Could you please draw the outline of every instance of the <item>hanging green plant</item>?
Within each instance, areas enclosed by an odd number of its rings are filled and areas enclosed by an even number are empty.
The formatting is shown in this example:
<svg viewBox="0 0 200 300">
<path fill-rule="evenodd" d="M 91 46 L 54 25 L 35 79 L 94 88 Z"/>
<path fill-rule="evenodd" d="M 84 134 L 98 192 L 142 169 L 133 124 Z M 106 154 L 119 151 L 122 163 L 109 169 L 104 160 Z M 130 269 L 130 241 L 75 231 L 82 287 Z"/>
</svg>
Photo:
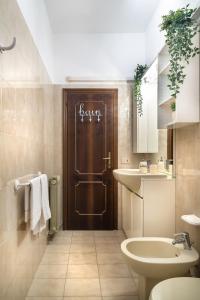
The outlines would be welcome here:
<svg viewBox="0 0 200 300">
<path fill-rule="evenodd" d="M 173 113 L 174 112 L 176 111 L 176 103 L 173 101 L 170 105 L 170 107 Z"/>
<path fill-rule="evenodd" d="M 180 87 L 183 83 L 186 76 L 184 71 L 186 64 L 189 64 L 190 59 L 200 53 L 200 49 L 194 45 L 193 40 L 194 36 L 199 32 L 199 26 L 196 21 L 191 18 L 196 10 L 197 9 L 191 9 L 188 4 L 187 6 L 182 8 L 175 11 L 170 11 L 168 15 L 162 16 L 161 31 L 165 31 L 166 43 L 169 49 L 170 61 L 170 65 L 168 77 L 169 79 L 169 84 L 168 86 L 171 92 L 171 96 L 175 98 L 180 91 Z"/>
<path fill-rule="evenodd" d="M 143 97 L 142 99 L 141 88 L 142 78 L 148 68 L 148 66 L 147 65 L 143 65 L 137 64 L 137 66 L 135 70 L 133 84 L 134 82 L 133 88 L 134 92 L 135 100 L 137 103 L 138 113 L 141 117 L 143 113 L 142 107 Z"/>
</svg>

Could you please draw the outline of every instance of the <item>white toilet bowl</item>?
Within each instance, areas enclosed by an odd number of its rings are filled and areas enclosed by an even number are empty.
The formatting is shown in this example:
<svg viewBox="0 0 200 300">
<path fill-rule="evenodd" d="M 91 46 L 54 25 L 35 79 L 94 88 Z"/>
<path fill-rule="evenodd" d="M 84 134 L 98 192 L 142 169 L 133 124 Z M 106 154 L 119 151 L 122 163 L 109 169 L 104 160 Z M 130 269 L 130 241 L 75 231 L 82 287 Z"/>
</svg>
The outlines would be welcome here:
<svg viewBox="0 0 200 300">
<path fill-rule="evenodd" d="M 200 278 L 180 277 L 176 277 L 178 278 L 173 278 L 165 280 L 157 284 L 152 290 L 150 295 L 149 300 L 199 300 L 200 298 Z"/>
</svg>

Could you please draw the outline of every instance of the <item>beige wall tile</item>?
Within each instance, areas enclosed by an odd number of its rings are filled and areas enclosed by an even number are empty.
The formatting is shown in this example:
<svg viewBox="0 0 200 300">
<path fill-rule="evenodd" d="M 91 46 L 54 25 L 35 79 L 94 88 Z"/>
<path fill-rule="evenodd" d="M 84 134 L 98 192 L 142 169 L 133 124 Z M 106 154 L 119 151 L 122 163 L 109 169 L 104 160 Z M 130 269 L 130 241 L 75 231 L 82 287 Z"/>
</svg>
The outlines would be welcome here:
<svg viewBox="0 0 200 300">
<path fill-rule="evenodd" d="M 0 268 L 1 272 L 0 277 L 0 294 L 2 299 L 8 300 L 14 299 L 18 300 L 25 299 L 28 290 L 46 247 L 46 231 L 38 237 L 33 237 L 28 226 L 24 224 L 24 191 L 22 190 L 16 193 L 14 190 L 14 179 L 29 174 L 35 173 L 40 170 L 51 175 L 54 173 L 54 139 L 54 129 L 53 125 L 54 115 L 54 103 L 52 87 L 50 80 L 27 27 L 15 0 L 2 0 L 0 3 L 0 17 L 1 39 L 1 44 L 9 44 L 14 35 L 17 39 L 17 45 L 14 50 L 6 52 L 0 55 L 0 66 L 1 70 L 0 79 Z"/>
<path fill-rule="evenodd" d="M 189 126 L 181 129 L 177 129 L 175 133 L 175 151 L 176 173 L 176 232 L 186 231 L 190 233 L 192 241 L 194 241 L 194 246 L 200 253 L 200 228 L 184 223 L 181 219 L 181 215 L 188 214 L 195 214 L 200 218 L 200 197 L 199 199 L 200 191 L 200 149 L 200 124 Z"/>
</svg>

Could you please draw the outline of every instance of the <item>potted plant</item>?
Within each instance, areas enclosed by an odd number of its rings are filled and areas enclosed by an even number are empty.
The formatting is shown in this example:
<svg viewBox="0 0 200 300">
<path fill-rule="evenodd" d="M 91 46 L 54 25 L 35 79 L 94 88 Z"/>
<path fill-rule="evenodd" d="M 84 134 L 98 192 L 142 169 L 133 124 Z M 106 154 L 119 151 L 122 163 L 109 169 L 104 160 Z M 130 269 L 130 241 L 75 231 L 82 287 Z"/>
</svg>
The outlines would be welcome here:
<svg viewBox="0 0 200 300">
<path fill-rule="evenodd" d="M 172 120 L 175 121 L 176 115 L 176 104 L 173 100 L 173 102 L 171 102 L 170 106 L 172 113 Z"/>
<path fill-rule="evenodd" d="M 143 112 L 142 107 L 143 98 L 142 97 L 141 91 L 142 77 L 143 77 L 145 73 L 148 68 L 149 67 L 145 64 L 146 65 L 137 64 L 137 66 L 135 70 L 133 84 L 133 88 L 135 99 L 135 100 L 137 103 L 137 107 L 139 116 L 142 116 Z"/>
<path fill-rule="evenodd" d="M 170 67 L 168 76 L 169 80 L 169 84 L 168 86 L 171 92 L 171 96 L 175 98 L 180 91 L 180 87 L 183 83 L 186 76 L 184 70 L 186 65 L 189 64 L 191 58 L 199 54 L 200 50 L 194 43 L 194 38 L 199 31 L 199 26 L 197 22 L 192 18 L 194 13 L 195 13 L 196 9 L 191 9 L 188 4 L 187 6 L 176 10 L 177 11 L 170 11 L 168 15 L 164 15 L 162 18 L 162 22 L 160 26 L 161 27 L 161 31 L 165 31 L 166 44 L 167 44 L 169 50 L 170 60 Z"/>
</svg>

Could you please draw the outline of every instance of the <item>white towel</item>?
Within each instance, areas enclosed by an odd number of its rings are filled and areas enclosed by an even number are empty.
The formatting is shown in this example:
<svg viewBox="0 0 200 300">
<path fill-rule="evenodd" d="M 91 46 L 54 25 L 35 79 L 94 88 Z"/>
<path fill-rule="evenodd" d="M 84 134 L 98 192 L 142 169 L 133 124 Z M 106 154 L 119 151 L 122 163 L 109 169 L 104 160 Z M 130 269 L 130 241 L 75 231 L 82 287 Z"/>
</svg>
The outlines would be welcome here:
<svg viewBox="0 0 200 300">
<path fill-rule="evenodd" d="M 24 205 L 25 215 L 24 220 L 25 218 L 25 223 L 29 223 L 28 222 L 30 218 L 30 186 L 28 185 L 26 186 L 25 187 L 25 194 Z"/>
<path fill-rule="evenodd" d="M 36 235 L 39 231 L 40 233 L 40 223 L 42 210 L 41 191 L 41 185 L 40 178 L 38 177 L 31 179 L 30 183 L 31 185 L 31 191 L 30 196 L 31 194 L 30 201 L 30 208 L 31 226 L 31 230 L 32 230 L 34 235 Z"/>
<path fill-rule="evenodd" d="M 40 175 L 41 189 L 42 209 L 41 224 L 40 231 L 42 231 L 46 226 L 46 221 L 50 219 L 51 217 L 51 213 L 49 205 L 49 197 L 48 182 L 48 178 L 46 174 L 41 174 L 43 175 Z"/>
</svg>

